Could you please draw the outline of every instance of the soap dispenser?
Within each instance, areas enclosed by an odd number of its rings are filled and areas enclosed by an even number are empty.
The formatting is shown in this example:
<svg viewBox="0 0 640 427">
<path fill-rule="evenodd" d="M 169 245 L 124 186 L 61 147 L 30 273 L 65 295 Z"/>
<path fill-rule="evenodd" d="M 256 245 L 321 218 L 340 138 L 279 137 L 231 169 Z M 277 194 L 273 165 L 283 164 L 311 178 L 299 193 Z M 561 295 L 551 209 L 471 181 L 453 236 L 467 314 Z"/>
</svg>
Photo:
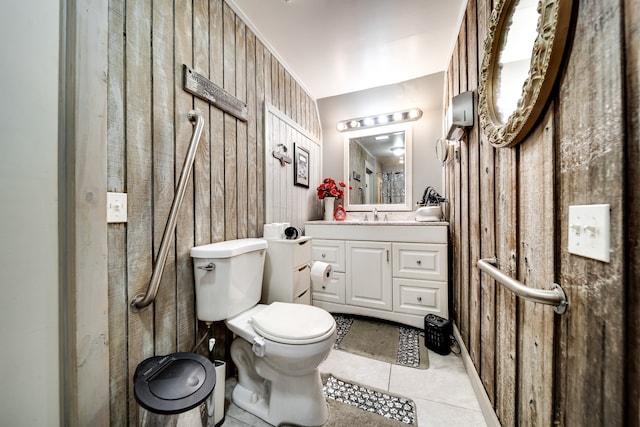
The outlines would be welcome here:
<svg viewBox="0 0 640 427">
<path fill-rule="evenodd" d="M 343 221 L 345 220 L 347 215 L 342 203 L 338 203 L 334 213 L 334 219 L 337 221 Z"/>
</svg>

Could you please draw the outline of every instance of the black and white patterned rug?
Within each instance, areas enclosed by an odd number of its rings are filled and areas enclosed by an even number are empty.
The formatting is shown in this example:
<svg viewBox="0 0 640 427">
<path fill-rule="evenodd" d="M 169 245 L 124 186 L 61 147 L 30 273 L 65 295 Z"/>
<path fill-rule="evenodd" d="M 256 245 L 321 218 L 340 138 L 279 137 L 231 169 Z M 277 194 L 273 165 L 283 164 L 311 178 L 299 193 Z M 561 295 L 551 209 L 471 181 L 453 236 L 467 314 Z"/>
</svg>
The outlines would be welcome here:
<svg viewBox="0 0 640 427">
<path fill-rule="evenodd" d="M 388 419 L 395 420 L 408 425 L 417 424 L 416 419 L 415 404 L 412 400 L 380 391 L 339 379 L 330 374 L 324 383 L 323 392 L 326 398 L 335 400 L 342 403 L 356 407 L 365 411 L 379 415 Z"/>
<path fill-rule="evenodd" d="M 337 336 L 334 348 L 353 352 L 355 353 L 404 366 L 426 369 L 428 367 L 427 352 L 424 346 L 424 334 L 422 330 L 414 327 L 367 318 L 363 318 L 340 314 L 334 314 L 337 328 Z M 397 340 L 397 342 L 388 342 L 384 345 L 359 349 L 354 347 L 358 347 L 359 343 L 353 343 L 349 346 L 343 345 L 343 341 L 354 325 L 354 321 L 366 323 L 366 328 L 357 330 L 361 333 L 365 330 L 377 335 L 363 338 L 360 344 L 364 347 L 368 342 L 380 343 L 384 342 L 384 334 L 391 334 L 387 339 L 392 340 Z M 377 355 L 378 348 L 381 351 L 393 351 L 395 354 Z"/>
</svg>

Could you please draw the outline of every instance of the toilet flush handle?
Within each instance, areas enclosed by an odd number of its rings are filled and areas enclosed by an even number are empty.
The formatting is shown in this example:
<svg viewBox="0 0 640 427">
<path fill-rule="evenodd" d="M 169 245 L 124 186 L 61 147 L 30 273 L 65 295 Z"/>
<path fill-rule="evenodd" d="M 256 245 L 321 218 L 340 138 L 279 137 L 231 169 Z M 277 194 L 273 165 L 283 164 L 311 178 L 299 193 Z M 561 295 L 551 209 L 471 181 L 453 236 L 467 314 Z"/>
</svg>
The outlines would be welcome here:
<svg viewBox="0 0 640 427">
<path fill-rule="evenodd" d="M 215 270 L 215 264 L 211 262 L 204 266 L 199 266 L 196 268 L 200 269 L 208 271 L 208 272 L 211 271 Z"/>
</svg>

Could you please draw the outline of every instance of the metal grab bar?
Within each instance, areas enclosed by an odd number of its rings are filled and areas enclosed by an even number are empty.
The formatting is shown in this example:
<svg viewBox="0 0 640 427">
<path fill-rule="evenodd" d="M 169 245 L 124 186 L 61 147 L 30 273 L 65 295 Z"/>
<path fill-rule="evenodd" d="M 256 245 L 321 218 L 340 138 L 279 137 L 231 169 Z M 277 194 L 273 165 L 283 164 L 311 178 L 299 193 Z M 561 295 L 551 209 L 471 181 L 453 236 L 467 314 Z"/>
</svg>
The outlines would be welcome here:
<svg viewBox="0 0 640 427">
<path fill-rule="evenodd" d="M 156 262 L 153 267 L 152 275 L 147 290 L 146 294 L 139 294 L 132 298 L 130 305 L 132 311 L 137 312 L 142 310 L 154 301 L 156 296 L 165 265 L 170 245 L 171 238 L 175 231 L 177 219 L 177 214 L 181 206 L 188 182 L 190 178 L 200 137 L 204 126 L 204 120 L 201 114 L 191 109 L 188 114 L 188 118 L 190 122 L 195 124 L 195 126 L 191 140 L 185 159 L 168 218 L 161 242 Z"/>
<path fill-rule="evenodd" d="M 478 259 L 477 266 L 496 280 L 505 287 L 516 295 L 531 301 L 548 305 L 553 305 L 555 313 L 562 314 L 566 312 L 568 305 L 566 295 L 560 285 L 555 283 L 551 286 L 550 290 L 545 290 L 528 287 L 519 281 L 510 277 L 495 266 L 497 263 L 497 258 Z"/>
</svg>

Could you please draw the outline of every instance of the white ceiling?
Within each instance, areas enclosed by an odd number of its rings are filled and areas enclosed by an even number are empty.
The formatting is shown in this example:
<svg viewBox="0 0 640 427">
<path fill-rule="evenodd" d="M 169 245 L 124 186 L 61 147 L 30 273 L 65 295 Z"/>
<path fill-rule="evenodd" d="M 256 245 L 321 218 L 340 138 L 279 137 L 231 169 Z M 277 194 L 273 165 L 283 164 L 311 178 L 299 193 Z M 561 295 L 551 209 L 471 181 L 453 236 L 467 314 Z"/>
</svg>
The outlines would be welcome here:
<svg viewBox="0 0 640 427">
<path fill-rule="evenodd" d="M 322 98 L 395 83 L 443 71 L 447 68 L 449 59 L 457 36 L 467 0 L 231 0 L 230 3 L 250 27 L 276 54 L 288 69 L 316 99 Z"/>
</svg>

